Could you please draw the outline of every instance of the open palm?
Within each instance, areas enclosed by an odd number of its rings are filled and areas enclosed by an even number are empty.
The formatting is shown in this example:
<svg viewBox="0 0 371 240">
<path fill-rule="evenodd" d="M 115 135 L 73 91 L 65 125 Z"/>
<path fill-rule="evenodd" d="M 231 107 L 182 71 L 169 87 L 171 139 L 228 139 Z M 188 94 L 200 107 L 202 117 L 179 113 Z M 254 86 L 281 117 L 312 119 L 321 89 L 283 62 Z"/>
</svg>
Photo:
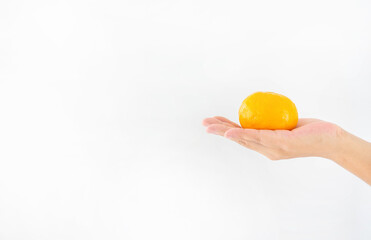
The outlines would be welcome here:
<svg viewBox="0 0 371 240">
<path fill-rule="evenodd" d="M 267 130 L 245 129 L 241 128 L 238 124 L 231 121 L 226 118 L 219 116 L 203 119 L 203 125 L 207 127 L 206 132 L 218 135 L 223 136 L 240 144 L 245 147 L 260 153 L 273 160 L 312 156 L 329 157 L 335 153 L 338 148 L 336 139 L 339 135 L 341 128 L 334 124 L 316 119 L 305 118 L 299 119 L 298 123 L 295 129 L 291 130 Z"/>
</svg>

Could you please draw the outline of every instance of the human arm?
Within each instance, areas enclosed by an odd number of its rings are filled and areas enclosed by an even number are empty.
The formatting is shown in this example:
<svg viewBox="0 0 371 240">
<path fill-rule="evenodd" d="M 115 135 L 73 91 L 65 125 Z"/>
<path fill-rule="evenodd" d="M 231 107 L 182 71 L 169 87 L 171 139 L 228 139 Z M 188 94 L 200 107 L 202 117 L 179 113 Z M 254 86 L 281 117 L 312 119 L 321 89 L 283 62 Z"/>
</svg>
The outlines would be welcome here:
<svg viewBox="0 0 371 240">
<path fill-rule="evenodd" d="M 216 134 L 236 142 L 245 147 L 260 153 L 272 160 L 288 159 L 292 158 L 313 156 L 326 158 L 332 160 L 341 166 L 371 185 L 371 143 L 366 141 L 351 134 L 335 124 L 316 119 L 300 119 L 296 128 L 292 130 L 267 130 L 243 129 L 237 124 L 223 117 L 219 117 L 208 118 L 204 119 L 203 123 L 208 133 Z"/>
</svg>

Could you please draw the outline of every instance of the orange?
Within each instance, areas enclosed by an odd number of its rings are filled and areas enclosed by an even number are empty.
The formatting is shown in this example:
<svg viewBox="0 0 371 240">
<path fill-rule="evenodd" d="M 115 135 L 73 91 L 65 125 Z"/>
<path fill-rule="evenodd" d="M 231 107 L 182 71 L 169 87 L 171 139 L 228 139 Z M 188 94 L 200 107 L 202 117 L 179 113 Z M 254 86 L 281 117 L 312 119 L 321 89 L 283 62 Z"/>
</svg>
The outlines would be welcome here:
<svg viewBox="0 0 371 240">
<path fill-rule="evenodd" d="M 296 127 L 298 120 L 298 113 L 295 105 L 290 99 L 283 95 L 271 92 L 256 92 L 247 97 L 243 102 L 239 110 L 239 119 L 240 123 L 243 128 L 263 129 L 274 130 L 283 129 L 290 130 Z"/>
</svg>

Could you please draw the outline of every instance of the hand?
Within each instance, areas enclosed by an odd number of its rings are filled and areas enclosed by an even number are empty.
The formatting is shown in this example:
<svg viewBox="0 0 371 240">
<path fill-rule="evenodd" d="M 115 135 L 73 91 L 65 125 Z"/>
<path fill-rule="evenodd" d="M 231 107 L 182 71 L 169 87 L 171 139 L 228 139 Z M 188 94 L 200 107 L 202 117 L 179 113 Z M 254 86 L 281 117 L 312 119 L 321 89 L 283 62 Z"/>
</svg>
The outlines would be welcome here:
<svg viewBox="0 0 371 240">
<path fill-rule="evenodd" d="M 286 159 L 300 157 L 307 157 L 312 156 L 328 158 L 332 160 L 365 181 L 371 186 L 371 143 L 368 142 L 344 130 L 335 124 L 316 119 L 303 118 L 299 120 L 295 129 L 291 130 L 267 130 L 243 129 L 237 124 L 223 117 L 218 116 L 204 119 L 203 125 L 207 127 L 207 132 L 219 135 L 236 142 L 245 147 L 260 153 L 272 160 Z"/>
<path fill-rule="evenodd" d="M 333 159 L 339 152 L 339 144 L 342 133 L 342 129 L 335 124 L 315 119 L 304 118 L 299 120 L 295 129 L 291 130 L 267 130 L 245 129 L 241 128 L 238 124 L 231 121 L 223 117 L 218 116 L 204 119 L 203 125 L 207 127 L 206 132 L 219 135 L 236 142 L 245 147 L 260 153 L 272 160 L 286 159 L 290 158 L 314 156 L 323 157 Z"/>
</svg>

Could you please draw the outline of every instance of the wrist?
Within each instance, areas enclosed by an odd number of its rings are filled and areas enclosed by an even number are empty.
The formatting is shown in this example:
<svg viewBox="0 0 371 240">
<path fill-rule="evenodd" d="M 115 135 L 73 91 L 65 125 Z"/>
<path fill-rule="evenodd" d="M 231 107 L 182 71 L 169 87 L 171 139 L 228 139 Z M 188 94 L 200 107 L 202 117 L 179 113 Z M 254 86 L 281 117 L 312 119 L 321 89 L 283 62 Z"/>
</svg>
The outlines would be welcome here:
<svg viewBox="0 0 371 240">
<path fill-rule="evenodd" d="M 348 153 L 349 155 L 349 150 L 354 139 L 352 139 L 352 135 L 348 132 L 338 126 L 336 126 L 336 128 L 333 147 L 331 152 L 327 158 L 341 165 L 347 158 Z"/>
<path fill-rule="evenodd" d="M 333 153 L 330 158 L 332 160 L 341 165 L 350 164 L 351 159 L 364 156 L 365 155 L 371 155 L 370 148 L 370 144 L 364 140 L 350 133 L 339 127 L 336 138 L 335 143 L 335 147 Z"/>
<path fill-rule="evenodd" d="M 333 155 L 329 158 L 344 168 L 351 172 L 355 175 L 362 179 L 370 185 L 371 185 L 371 143 L 364 140 L 344 130 L 342 130 L 337 140 L 336 150 Z"/>
</svg>

